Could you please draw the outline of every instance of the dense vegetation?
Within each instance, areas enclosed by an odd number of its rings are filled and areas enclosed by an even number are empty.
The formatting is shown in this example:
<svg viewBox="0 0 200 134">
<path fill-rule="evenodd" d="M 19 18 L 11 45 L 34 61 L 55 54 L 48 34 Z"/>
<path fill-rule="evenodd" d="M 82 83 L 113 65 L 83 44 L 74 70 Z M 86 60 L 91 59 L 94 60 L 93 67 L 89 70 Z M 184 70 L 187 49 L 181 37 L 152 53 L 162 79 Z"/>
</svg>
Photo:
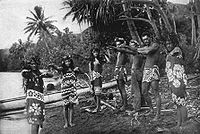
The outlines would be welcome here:
<svg viewBox="0 0 200 134">
<path fill-rule="evenodd" d="M 82 67 L 87 72 L 87 65 L 88 59 L 90 52 L 91 46 L 97 45 L 101 47 L 104 53 L 106 51 L 105 46 L 112 45 L 113 39 L 117 36 L 121 36 L 129 40 L 132 38 L 131 33 L 126 21 L 116 21 L 118 18 L 117 17 L 123 9 L 121 5 L 114 3 L 110 2 L 115 6 L 108 6 L 110 13 L 115 16 L 113 18 L 107 14 L 103 14 L 102 12 L 98 12 L 99 17 L 87 19 L 87 15 L 81 17 L 81 14 L 75 14 L 73 20 L 77 19 L 79 23 L 82 22 L 88 22 L 91 26 L 80 34 L 74 34 L 66 27 L 63 33 L 51 23 L 55 22 L 44 16 L 44 12 L 42 8 L 37 6 L 34 8 L 35 12 L 31 10 L 31 14 L 34 17 L 27 17 L 27 27 L 24 29 L 27 34 L 29 31 L 29 37 L 27 41 L 23 42 L 20 39 L 12 44 L 11 48 L 9 48 L 9 54 L 5 53 L 5 51 L 0 51 L 0 71 L 13 71 L 20 70 L 21 68 L 22 61 L 27 60 L 32 56 L 36 56 L 40 58 L 41 62 L 41 68 L 46 68 L 49 63 L 54 63 L 59 65 L 62 57 L 67 54 L 72 54 L 76 65 Z M 193 3 L 189 3 L 188 5 L 174 5 L 171 3 L 166 3 L 166 1 L 160 1 L 158 2 L 164 2 L 160 4 L 165 11 L 168 17 L 169 22 L 177 34 L 179 38 L 180 44 L 185 54 L 185 58 L 188 71 L 196 69 L 199 67 L 198 62 L 198 55 L 197 50 L 199 42 L 197 37 L 199 36 L 198 32 L 195 33 L 196 37 L 196 41 L 195 41 L 192 33 L 194 30 L 192 23 L 193 19 L 191 18 L 194 17 L 195 21 L 196 30 L 198 31 L 198 17 L 196 16 L 191 16 L 191 9 L 195 8 Z M 134 21 L 137 31 L 139 35 L 146 29 L 154 30 L 149 24 L 142 21 Z M 162 44 L 164 40 L 165 34 L 165 29 L 161 29 L 162 26 L 158 26 L 160 37 L 160 43 Z M 116 56 L 114 51 L 111 52 L 113 61 L 110 65 L 106 66 L 109 67 L 108 72 L 112 71 L 112 66 L 114 66 Z M 157 17 L 159 18 L 158 14 L 151 8 L 151 13 L 153 14 L 156 24 L 159 25 Z M 37 36 L 38 38 L 37 43 L 33 43 L 30 39 L 31 36 Z M 148 14 L 143 13 L 139 17 L 143 17 L 144 19 L 148 19 Z M 73 13 L 76 9 L 72 8 L 66 15 L 65 17 Z M 63 6 L 65 7 L 67 5 L 73 7 L 69 2 L 65 1 Z M 103 2 L 101 11 L 107 10 Z M 131 12 L 132 16 L 138 13 L 136 9 L 134 9 L 134 12 Z M 82 4 L 86 1 L 78 1 L 76 6 L 80 6 L 77 4 Z M 137 7 L 144 8 L 139 3 Z M 196 57 L 195 61 L 191 60 L 195 55 Z M 101 21 L 103 17 L 101 16 L 105 16 L 103 22 Z M 99 1 L 97 0 L 97 6 Z M 100 19 L 98 21 L 94 19 Z M 193 41 L 196 44 L 192 44 Z M 98 9 L 100 7 L 95 7 Z M 33 28 L 37 27 L 37 29 Z"/>
</svg>

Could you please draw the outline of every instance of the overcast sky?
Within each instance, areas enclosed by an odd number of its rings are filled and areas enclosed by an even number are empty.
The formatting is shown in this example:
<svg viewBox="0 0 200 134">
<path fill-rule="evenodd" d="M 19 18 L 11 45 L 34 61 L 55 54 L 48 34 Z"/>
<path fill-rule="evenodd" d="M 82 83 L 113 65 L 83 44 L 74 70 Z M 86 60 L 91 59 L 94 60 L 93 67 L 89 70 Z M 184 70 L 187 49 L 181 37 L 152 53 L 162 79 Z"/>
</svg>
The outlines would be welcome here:
<svg viewBox="0 0 200 134">
<path fill-rule="evenodd" d="M 55 25 L 62 31 L 65 27 L 69 27 L 70 31 L 73 31 L 73 33 L 80 33 L 80 29 L 77 23 L 76 22 L 72 22 L 72 18 L 70 17 L 66 19 L 68 20 L 63 21 L 63 17 L 67 11 L 65 10 L 59 10 L 62 8 L 62 4 L 61 4 L 63 0 L 0 0 L 0 49 L 5 48 L 9 48 L 12 44 L 13 43 L 18 41 L 18 39 L 22 39 L 24 42 L 29 34 L 24 34 L 23 30 L 26 26 L 26 17 L 31 15 L 29 11 L 30 10 L 34 11 L 33 10 L 34 6 L 39 5 L 41 5 L 44 9 L 46 18 L 47 17 L 52 16 L 51 20 L 56 20 L 58 21 L 53 24 Z M 190 0 L 167 0 L 176 3 L 182 3 L 186 4 Z M 87 25 L 82 25 L 81 28 L 83 30 L 87 28 Z"/>
</svg>

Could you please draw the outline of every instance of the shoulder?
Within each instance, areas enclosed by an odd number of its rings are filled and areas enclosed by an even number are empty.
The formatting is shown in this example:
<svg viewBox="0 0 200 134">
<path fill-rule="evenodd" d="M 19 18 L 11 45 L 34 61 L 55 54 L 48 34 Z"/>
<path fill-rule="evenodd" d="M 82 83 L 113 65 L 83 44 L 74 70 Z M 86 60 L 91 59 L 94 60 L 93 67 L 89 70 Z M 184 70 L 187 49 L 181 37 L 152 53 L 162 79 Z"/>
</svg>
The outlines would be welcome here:
<svg viewBox="0 0 200 134">
<path fill-rule="evenodd" d="M 154 47 L 159 47 L 160 45 L 156 42 L 154 42 L 150 45 Z"/>
</svg>

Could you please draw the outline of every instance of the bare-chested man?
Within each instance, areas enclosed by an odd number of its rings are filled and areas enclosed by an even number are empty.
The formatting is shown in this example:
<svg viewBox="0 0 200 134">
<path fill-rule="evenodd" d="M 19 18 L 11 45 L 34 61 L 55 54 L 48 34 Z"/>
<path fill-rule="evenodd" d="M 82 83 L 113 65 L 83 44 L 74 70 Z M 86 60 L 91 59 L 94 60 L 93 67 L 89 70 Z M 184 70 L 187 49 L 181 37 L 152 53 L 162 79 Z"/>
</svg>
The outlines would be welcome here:
<svg viewBox="0 0 200 134">
<path fill-rule="evenodd" d="M 117 85 L 121 95 L 122 99 L 122 107 L 119 109 L 122 111 L 126 109 L 127 103 L 127 96 L 125 88 L 125 85 L 127 81 L 127 72 L 125 66 L 127 62 L 128 64 L 129 60 L 129 55 L 127 54 L 133 54 L 133 55 L 137 54 L 137 52 L 135 48 L 131 48 L 130 46 L 126 45 L 126 41 L 122 38 L 116 38 L 115 41 L 116 47 L 112 47 L 112 49 L 114 49 L 118 51 L 117 55 L 117 59 L 115 69 L 115 78 L 117 81 Z"/>
<path fill-rule="evenodd" d="M 142 82 L 142 78 L 143 64 L 145 60 L 144 56 L 141 54 L 137 54 L 135 55 L 131 55 L 132 64 L 131 71 L 131 94 L 135 96 L 134 97 L 133 106 L 136 111 L 138 111 L 142 108 L 140 107 L 145 105 L 144 98 L 142 94 L 142 90 L 141 88 Z M 131 41 L 130 39 L 129 46 L 136 49 L 138 49 L 140 47 L 142 47 L 137 41 L 132 39 Z"/>
<path fill-rule="evenodd" d="M 138 52 L 145 55 L 146 57 L 146 59 L 144 67 L 142 83 L 142 91 L 145 100 L 150 107 L 150 111 L 151 113 L 153 112 L 153 108 L 151 99 L 149 95 L 149 91 L 150 87 L 155 91 L 156 100 L 156 104 L 157 110 L 155 118 L 152 120 L 156 121 L 159 118 L 160 114 L 161 102 L 161 98 L 159 92 L 159 84 L 160 76 L 159 72 L 158 63 L 160 53 L 159 48 L 159 44 L 157 43 L 152 42 L 151 38 L 149 33 L 143 33 L 142 35 L 142 39 L 144 43 L 145 46 L 141 48 L 138 48 Z"/>
</svg>

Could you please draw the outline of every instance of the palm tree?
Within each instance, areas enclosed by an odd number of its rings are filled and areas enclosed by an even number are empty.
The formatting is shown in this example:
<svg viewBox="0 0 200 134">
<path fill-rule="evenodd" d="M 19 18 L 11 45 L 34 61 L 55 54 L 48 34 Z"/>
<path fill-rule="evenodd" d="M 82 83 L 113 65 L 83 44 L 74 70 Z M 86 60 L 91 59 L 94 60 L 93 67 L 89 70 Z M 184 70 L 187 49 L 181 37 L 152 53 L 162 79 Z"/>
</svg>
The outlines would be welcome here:
<svg viewBox="0 0 200 134">
<path fill-rule="evenodd" d="M 50 17 L 47 17 L 47 19 L 44 15 L 44 10 L 39 6 L 35 6 L 34 9 L 35 13 L 32 11 L 29 12 L 34 16 L 32 17 L 26 17 L 27 21 L 28 19 L 27 26 L 28 27 L 24 28 L 25 33 L 30 33 L 28 37 L 28 41 L 30 38 L 30 37 L 34 35 L 34 36 L 39 35 L 39 39 L 42 40 L 44 40 L 46 47 L 48 51 L 49 52 L 50 52 L 49 47 L 47 44 L 46 39 L 49 35 L 51 38 L 51 32 L 57 28 L 51 24 L 56 21 L 52 20 L 49 20 Z"/>
</svg>

